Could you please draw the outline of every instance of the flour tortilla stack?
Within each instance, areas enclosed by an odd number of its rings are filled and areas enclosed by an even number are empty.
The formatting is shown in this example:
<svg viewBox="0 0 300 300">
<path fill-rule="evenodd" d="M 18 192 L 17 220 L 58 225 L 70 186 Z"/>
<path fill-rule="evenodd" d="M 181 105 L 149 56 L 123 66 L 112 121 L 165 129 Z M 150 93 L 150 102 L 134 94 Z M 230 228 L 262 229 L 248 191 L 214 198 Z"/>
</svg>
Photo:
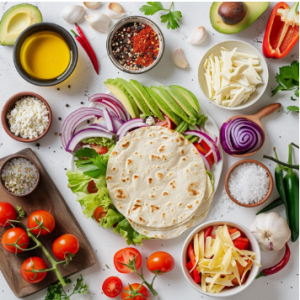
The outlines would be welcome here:
<svg viewBox="0 0 300 300">
<path fill-rule="evenodd" d="M 209 208 L 210 201 L 208 200 L 212 190 L 209 178 L 207 177 L 203 160 L 193 145 L 179 133 L 164 127 L 152 126 L 138 129 L 133 131 L 118 142 L 110 156 L 107 169 L 107 185 L 112 202 L 116 207 L 130 222 L 135 230 L 139 232 L 146 231 L 150 234 L 144 234 L 151 237 L 171 238 L 179 235 L 194 224 L 195 218 L 199 219 L 207 210 L 201 206 L 202 201 Z"/>
</svg>

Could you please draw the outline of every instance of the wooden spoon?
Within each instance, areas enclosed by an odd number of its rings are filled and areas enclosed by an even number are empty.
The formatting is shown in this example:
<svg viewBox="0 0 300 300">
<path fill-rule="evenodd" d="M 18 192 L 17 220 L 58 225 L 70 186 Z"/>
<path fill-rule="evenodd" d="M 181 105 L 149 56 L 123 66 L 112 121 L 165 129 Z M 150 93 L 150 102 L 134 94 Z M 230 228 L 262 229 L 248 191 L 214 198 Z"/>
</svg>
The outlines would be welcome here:
<svg viewBox="0 0 300 300">
<path fill-rule="evenodd" d="M 267 106 L 262 109 L 257 113 L 253 115 L 237 115 L 230 118 L 226 121 L 226 123 L 232 120 L 239 118 L 244 118 L 255 123 L 261 128 L 263 136 L 262 137 L 262 143 L 260 147 L 256 150 L 252 152 L 248 153 L 240 154 L 232 154 L 232 156 L 239 157 L 246 157 L 254 154 L 258 152 L 262 147 L 265 141 L 265 134 L 263 126 L 261 122 L 261 118 L 265 117 L 280 109 L 281 105 L 280 103 L 275 103 Z"/>
</svg>

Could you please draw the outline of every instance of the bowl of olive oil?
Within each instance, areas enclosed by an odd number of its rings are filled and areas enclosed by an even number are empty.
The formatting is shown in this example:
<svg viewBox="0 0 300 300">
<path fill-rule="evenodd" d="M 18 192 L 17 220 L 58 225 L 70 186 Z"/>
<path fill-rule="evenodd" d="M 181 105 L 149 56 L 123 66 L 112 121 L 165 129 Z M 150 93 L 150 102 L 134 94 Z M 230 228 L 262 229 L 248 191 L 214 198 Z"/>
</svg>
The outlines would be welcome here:
<svg viewBox="0 0 300 300">
<path fill-rule="evenodd" d="M 51 86 L 56 85 L 64 81 L 72 74 L 76 67 L 78 58 L 78 51 L 77 46 L 72 36 L 63 28 L 57 24 L 49 23 L 40 23 L 29 27 L 21 33 L 14 46 L 14 63 L 17 70 L 22 77 L 27 81 L 35 85 L 42 86 Z"/>
</svg>

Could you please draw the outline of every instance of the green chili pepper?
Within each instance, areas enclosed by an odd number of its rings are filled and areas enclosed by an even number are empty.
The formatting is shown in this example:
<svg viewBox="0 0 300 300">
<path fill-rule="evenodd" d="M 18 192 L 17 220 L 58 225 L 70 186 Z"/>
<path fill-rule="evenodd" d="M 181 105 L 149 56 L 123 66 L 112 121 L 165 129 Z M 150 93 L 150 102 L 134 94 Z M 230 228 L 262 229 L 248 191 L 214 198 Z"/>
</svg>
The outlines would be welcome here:
<svg viewBox="0 0 300 300">
<path fill-rule="evenodd" d="M 194 136 L 189 140 L 192 144 L 198 141 L 200 139 L 198 137 Z"/>
<path fill-rule="evenodd" d="M 188 123 L 184 121 L 183 121 L 175 128 L 175 132 L 176 131 L 183 134 L 187 129 L 188 127 Z"/>
<path fill-rule="evenodd" d="M 284 183 L 283 174 L 283 170 L 280 164 L 277 164 L 275 170 L 275 181 L 278 192 L 280 196 L 284 203 L 286 212 L 286 220 L 289 226 L 290 223 L 289 214 L 289 209 L 287 201 L 285 188 Z M 278 158 L 275 147 L 273 148 L 275 155 L 275 157 L 278 161 Z"/>
<path fill-rule="evenodd" d="M 286 192 L 286 196 L 289 210 L 290 224 L 290 226 L 292 234 L 292 239 L 291 237 L 292 242 L 294 242 L 298 239 L 299 233 L 299 180 L 298 175 L 291 169 L 293 168 L 289 168 L 285 177 L 284 178 L 284 183 Z M 289 153 L 288 164 L 292 166 L 292 146 L 290 143 L 289 148 Z"/>
<path fill-rule="evenodd" d="M 275 200 L 268 205 L 258 212 L 257 211 L 256 215 L 266 212 L 275 208 L 285 203 L 284 202 L 281 198 L 279 198 Z"/>
</svg>

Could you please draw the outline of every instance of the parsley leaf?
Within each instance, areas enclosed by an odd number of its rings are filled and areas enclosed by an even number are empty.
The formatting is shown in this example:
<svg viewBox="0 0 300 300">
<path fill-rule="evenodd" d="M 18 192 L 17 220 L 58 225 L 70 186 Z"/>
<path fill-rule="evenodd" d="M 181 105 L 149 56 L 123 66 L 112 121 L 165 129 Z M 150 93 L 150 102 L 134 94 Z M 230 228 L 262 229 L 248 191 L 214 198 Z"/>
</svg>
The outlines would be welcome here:
<svg viewBox="0 0 300 300">
<path fill-rule="evenodd" d="M 159 11 L 167 11 L 168 13 L 162 15 L 161 18 L 161 22 L 163 23 L 167 23 L 167 28 L 170 29 L 175 29 L 180 27 L 179 23 L 177 23 L 181 20 L 182 16 L 182 15 L 180 11 L 171 11 L 173 5 L 173 1 L 169 9 L 165 9 L 161 3 L 162 2 L 147 2 L 148 5 L 143 5 L 140 9 L 141 12 L 144 12 L 145 15 L 153 15 Z"/>
<path fill-rule="evenodd" d="M 293 111 L 299 113 L 299 107 L 295 106 L 288 106 L 287 109 L 289 111 Z"/>
</svg>

